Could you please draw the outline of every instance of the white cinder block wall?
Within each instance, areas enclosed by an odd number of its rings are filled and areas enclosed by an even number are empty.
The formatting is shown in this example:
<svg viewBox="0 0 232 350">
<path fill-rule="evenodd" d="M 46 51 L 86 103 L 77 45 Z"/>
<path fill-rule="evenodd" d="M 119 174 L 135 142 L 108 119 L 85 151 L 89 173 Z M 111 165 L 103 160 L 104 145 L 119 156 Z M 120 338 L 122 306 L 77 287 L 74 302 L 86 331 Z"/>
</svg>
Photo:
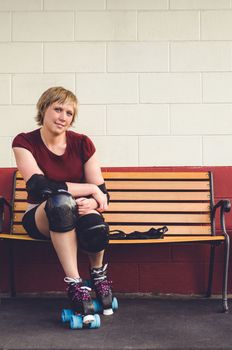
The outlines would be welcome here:
<svg viewBox="0 0 232 350">
<path fill-rule="evenodd" d="M 0 135 L 0 167 L 15 166 L 11 150 L 12 138 L 19 132 L 32 130 L 37 127 L 34 120 L 36 102 L 41 93 L 50 86 L 61 85 L 75 92 L 80 100 L 79 116 L 74 128 L 78 132 L 85 133 L 91 137 L 97 146 L 101 166 L 204 165 L 232 165 L 232 0 L 227 0 L 0 0 L 0 116 L 1 120 Z"/>
</svg>

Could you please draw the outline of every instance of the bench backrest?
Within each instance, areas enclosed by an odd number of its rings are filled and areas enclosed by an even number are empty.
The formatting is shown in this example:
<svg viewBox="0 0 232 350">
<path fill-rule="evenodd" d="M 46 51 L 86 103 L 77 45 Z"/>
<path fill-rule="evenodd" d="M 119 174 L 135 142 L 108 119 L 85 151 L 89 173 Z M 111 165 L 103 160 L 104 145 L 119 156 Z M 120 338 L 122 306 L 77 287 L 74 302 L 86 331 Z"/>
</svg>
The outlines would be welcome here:
<svg viewBox="0 0 232 350">
<path fill-rule="evenodd" d="M 215 230 L 214 225 L 211 221 L 211 214 L 213 203 L 213 197 L 212 174 L 208 172 L 117 172 L 109 171 L 103 173 L 107 188 L 110 194 L 111 200 L 108 211 L 103 215 L 109 224 L 111 230 L 120 229 L 127 233 L 137 230 L 141 231 L 145 231 L 152 227 L 168 226 L 168 231 L 166 235 L 205 235 L 213 235 Z M 27 205 L 26 201 L 27 195 L 25 188 L 25 182 L 18 171 L 15 175 L 15 187 L 13 203 L 13 215 L 11 229 L 11 234 L 22 235 L 27 235 L 21 224 L 22 217 Z"/>
</svg>

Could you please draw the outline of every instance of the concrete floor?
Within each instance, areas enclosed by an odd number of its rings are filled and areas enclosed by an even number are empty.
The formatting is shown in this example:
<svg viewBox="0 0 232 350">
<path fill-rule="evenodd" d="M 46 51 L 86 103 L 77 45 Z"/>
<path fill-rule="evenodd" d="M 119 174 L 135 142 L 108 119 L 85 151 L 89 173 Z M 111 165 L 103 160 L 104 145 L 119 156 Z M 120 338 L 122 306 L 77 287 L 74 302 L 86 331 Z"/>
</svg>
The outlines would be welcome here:
<svg viewBox="0 0 232 350">
<path fill-rule="evenodd" d="M 7 298 L 2 298 L 0 306 L 0 350 L 27 350 L 32 349 L 43 350 L 47 349 L 66 350 L 78 349 L 93 350 L 103 349 L 112 350 L 127 350 L 170 349 L 174 350 L 207 349 L 217 350 L 232 349 L 232 313 L 225 314 L 221 312 L 221 301 L 217 299 L 189 298 L 127 298 L 122 296 L 118 298 L 120 306 L 113 316 L 101 316 L 101 327 L 97 329 L 70 330 L 68 324 L 62 324 L 60 320 L 60 314 L 63 307 L 68 307 L 67 299 L 62 297 L 44 298 L 26 298 L 18 297 L 13 299 Z M 232 310 L 231 299 L 229 304 Z"/>
</svg>

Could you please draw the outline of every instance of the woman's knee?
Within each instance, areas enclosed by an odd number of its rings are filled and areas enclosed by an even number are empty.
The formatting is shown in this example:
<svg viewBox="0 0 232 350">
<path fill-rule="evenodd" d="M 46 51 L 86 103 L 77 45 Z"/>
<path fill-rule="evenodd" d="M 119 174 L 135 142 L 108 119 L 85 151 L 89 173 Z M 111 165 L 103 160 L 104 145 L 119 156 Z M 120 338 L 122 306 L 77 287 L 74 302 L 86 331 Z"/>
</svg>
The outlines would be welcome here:
<svg viewBox="0 0 232 350">
<path fill-rule="evenodd" d="M 77 219 L 77 205 L 75 201 L 72 197 L 68 192 L 60 192 L 49 197 L 46 202 L 44 209 L 47 217 L 48 222 L 49 230 L 55 232 L 68 232 L 74 229 L 76 225 Z"/>
<path fill-rule="evenodd" d="M 105 222 L 103 217 L 97 213 L 94 212 L 89 214 L 81 216 L 78 220 L 76 225 L 78 241 L 79 245 L 84 251 L 92 253 L 96 253 L 106 249 L 108 245 L 109 241 L 109 225 Z"/>
</svg>

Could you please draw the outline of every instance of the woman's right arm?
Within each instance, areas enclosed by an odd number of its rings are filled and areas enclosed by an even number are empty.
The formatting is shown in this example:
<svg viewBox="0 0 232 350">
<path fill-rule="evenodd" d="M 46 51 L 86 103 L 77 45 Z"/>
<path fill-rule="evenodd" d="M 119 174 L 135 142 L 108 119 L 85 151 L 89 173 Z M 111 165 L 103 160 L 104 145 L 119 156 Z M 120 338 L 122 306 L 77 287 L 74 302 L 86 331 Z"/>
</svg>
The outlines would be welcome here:
<svg viewBox="0 0 232 350">
<path fill-rule="evenodd" d="M 13 147 L 13 149 L 16 161 L 17 167 L 19 171 L 23 177 L 26 182 L 28 181 L 30 177 L 34 174 L 43 174 L 42 170 L 39 167 L 36 161 L 31 152 L 24 148 L 18 147 Z"/>
<path fill-rule="evenodd" d="M 17 167 L 19 171 L 23 177 L 26 182 L 30 179 L 32 175 L 37 174 L 39 174 L 44 175 L 42 171 L 39 167 L 36 161 L 31 152 L 24 148 L 18 147 L 14 147 L 13 149 L 16 161 Z M 89 184 L 85 183 L 83 184 L 75 183 L 71 183 L 67 182 L 68 190 L 68 192 L 72 194 L 73 197 L 81 197 L 90 195 L 94 195 L 94 194 L 99 192 L 99 190 L 97 186 L 93 184 Z"/>
</svg>

